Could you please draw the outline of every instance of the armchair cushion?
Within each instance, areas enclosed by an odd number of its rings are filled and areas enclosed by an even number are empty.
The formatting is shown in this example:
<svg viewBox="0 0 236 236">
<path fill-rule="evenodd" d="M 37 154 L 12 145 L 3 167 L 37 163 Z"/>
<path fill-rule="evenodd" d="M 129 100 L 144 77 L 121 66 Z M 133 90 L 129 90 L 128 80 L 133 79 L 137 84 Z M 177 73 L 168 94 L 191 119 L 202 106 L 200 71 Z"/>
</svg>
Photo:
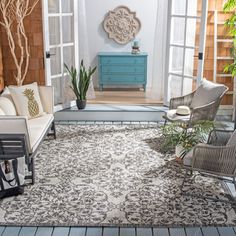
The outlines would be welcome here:
<svg viewBox="0 0 236 236">
<path fill-rule="evenodd" d="M 210 81 L 208 81 L 205 79 L 203 79 L 202 83 L 198 88 L 195 93 L 192 100 L 190 107 L 193 108 L 199 107 L 210 103 L 214 101 L 222 95 L 226 90 L 226 86 L 225 86 L 221 84 L 217 84 Z"/>
<path fill-rule="evenodd" d="M 227 146 L 236 145 L 236 130 L 235 130 L 228 141 L 226 145 Z"/>
<path fill-rule="evenodd" d="M 167 118 L 167 120 L 172 121 L 179 121 L 184 122 L 184 121 L 188 122 L 190 118 L 190 115 L 184 115 L 186 116 L 181 115 L 177 115 L 176 113 L 176 109 L 172 109 L 165 112 L 165 118 Z"/>
<path fill-rule="evenodd" d="M 15 107 L 13 103 L 9 98 L 2 96 L 0 98 L 0 108 L 5 115 L 11 115 L 15 116 L 16 115 L 16 111 Z"/>
<path fill-rule="evenodd" d="M 25 116 L 27 116 L 29 119 L 37 117 L 43 115 L 44 113 L 39 93 L 38 87 L 36 82 L 34 82 L 34 83 L 18 87 L 14 86 L 9 86 L 9 90 L 10 90 L 14 103 L 15 103 L 18 115 Z"/>
</svg>

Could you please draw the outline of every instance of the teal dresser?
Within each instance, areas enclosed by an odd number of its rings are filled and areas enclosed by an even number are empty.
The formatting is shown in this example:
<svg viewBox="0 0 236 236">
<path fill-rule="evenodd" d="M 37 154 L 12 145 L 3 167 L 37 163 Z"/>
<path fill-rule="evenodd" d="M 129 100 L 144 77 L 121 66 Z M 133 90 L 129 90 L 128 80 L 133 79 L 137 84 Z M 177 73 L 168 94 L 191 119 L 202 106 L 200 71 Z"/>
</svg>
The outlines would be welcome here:
<svg viewBox="0 0 236 236">
<path fill-rule="evenodd" d="M 104 85 L 141 85 L 146 92 L 147 74 L 147 54 L 145 53 L 136 54 L 126 53 L 99 53 L 98 56 L 99 81 L 99 87 L 102 92 Z"/>
</svg>

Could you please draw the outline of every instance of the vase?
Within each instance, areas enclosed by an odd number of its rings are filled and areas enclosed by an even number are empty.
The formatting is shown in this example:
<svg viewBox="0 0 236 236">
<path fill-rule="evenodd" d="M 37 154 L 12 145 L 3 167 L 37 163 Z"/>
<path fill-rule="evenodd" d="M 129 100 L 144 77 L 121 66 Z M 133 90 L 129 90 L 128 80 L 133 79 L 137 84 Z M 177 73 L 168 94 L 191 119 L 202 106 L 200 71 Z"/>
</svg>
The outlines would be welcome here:
<svg viewBox="0 0 236 236">
<path fill-rule="evenodd" d="M 84 109 L 86 106 L 86 100 L 81 100 L 77 99 L 76 102 L 77 108 L 80 110 Z"/>
<path fill-rule="evenodd" d="M 184 147 L 181 145 L 176 145 L 175 150 L 175 154 L 177 158 L 182 158 L 185 151 Z"/>
</svg>

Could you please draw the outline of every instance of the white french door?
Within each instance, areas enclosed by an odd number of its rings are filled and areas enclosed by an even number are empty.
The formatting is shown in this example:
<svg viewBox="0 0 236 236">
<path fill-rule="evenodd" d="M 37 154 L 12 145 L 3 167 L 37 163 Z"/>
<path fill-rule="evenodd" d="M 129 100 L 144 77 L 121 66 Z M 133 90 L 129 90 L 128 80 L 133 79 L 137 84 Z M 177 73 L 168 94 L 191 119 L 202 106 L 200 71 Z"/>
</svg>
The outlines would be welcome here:
<svg viewBox="0 0 236 236">
<path fill-rule="evenodd" d="M 208 4 L 208 0 L 169 0 L 168 10 L 167 55 L 165 74 L 164 95 L 164 104 L 169 105 L 170 98 L 184 95 L 193 91 L 200 82 L 203 76 L 204 55 L 206 31 Z"/>
<path fill-rule="evenodd" d="M 57 111 L 68 107 L 72 105 L 74 98 L 73 93 L 69 87 L 70 81 L 69 75 L 65 72 L 64 63 L 66 63 L 69 67 L 74 66 L 78 67 L 78 57 L 79 53 L 78 48 L 78 17 L 77 0 L 43 0 L 44 29 L 45 66 L 46 76 L 46 84 L 54 86 L 54 99 L 55 111 Z"/>
</svg>

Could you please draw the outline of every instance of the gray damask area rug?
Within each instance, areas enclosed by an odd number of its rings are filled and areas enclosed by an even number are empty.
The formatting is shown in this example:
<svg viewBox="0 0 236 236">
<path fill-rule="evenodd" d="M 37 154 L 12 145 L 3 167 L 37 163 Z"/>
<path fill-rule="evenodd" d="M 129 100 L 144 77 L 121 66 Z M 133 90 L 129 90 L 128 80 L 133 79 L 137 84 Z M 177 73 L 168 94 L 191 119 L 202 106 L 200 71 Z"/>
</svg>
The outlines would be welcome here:
<svg viewBox="0 0 236 236">
<path fill-rule="evenodd" d="M 121 125 L 80 125 L 61 126 L 57 125 L 58 136 L 56 140 L 44 140 L 35 161 L 37 178 L 35 185 L 26 187 L 25 192 L 22 196 L 5 199 L 0 202 L 0 225 L 51 225 L 57 226 L 102 225 L 162 226 L 219 225 L 236 225 L 236 216 L 235 211 L 230 204 L 194 198 L 181 196 L 179 188 L 185 172 L 173 160 L 173 155 L 163 155 L 159 152 L 160 140 L 160 129 L 155 125 L 131 125 L 127 126 Z M 223 191 L 220 184 L 211 179 L 199 177 L 195 182 L 188 184 L 187 190 L 221 197 Z"/>
</svg>

